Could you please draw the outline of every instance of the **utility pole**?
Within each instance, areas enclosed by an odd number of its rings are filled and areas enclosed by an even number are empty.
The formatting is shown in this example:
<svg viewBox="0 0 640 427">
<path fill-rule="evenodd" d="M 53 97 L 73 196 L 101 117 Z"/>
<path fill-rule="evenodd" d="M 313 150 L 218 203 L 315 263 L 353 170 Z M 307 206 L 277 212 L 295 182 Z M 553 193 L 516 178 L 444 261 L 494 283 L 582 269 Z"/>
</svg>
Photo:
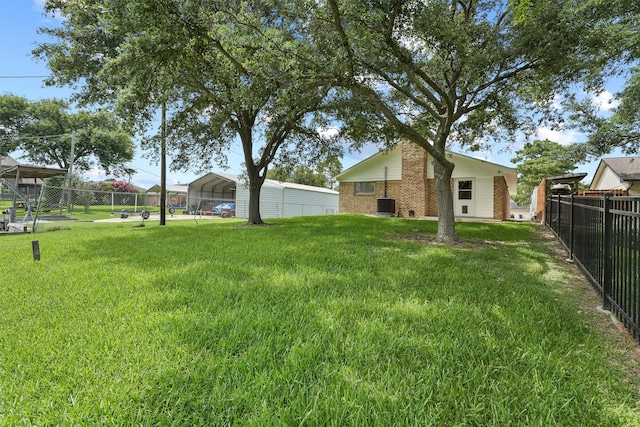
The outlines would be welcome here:
<svg viewBox="0 0 640 427">
<path fill-rule="evenodd" d="M 166 225 L 166 155 L 166 101 L 163 101 L 162 105 L 161 128 L 161 185 L 160 208 L 160 225 L 162 226 Z"/>
<path fill-rule="evenodd" d="M 67 212 L 68 216 L 71 212 L 72 206 L 72 184 L 73 170 L 73 166 L 75 159 L 75 145 L 76 131 L 73 129 L 71 137 L 71 144 L 69 160 L 69 166 L 67 174 L 68 176 L 68 189 Z"/>
</svg>

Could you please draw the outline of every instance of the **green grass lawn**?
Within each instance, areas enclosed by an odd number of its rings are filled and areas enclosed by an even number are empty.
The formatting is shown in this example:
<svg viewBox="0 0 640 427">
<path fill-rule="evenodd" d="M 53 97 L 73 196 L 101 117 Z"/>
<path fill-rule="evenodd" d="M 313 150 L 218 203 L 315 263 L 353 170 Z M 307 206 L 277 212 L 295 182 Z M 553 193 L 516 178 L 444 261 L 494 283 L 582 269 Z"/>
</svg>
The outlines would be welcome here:
<svg viewBox="0 0 640 427">
<path fill-rule="evenodd" d="M 580 309 L 575 290 L 566 284 L 573 274 L 536 235 L 536 226 L 511 223 L 488 224 L 458 223 L 457 230 L 467 243 L 451 247 L 421 241 L 436 232 L 436 222 L 339 215 L 274 220 L 274 226 L 250 227 L 237 220 L 208 222 L 174 221 L 162 228 L 154 223 L 74 224 L 64 231 L 0 237 L 3 260 L 0 266 L 0 425 L 197 425 L 464 426 L 640 426 L 640 396 L 637 378 L 628 377 L 611 355 L 611 339 L 589 323 L 590 314 Z M 42 260 L 33 262 L 30 241 L 38 239 Z"/>
</svg>

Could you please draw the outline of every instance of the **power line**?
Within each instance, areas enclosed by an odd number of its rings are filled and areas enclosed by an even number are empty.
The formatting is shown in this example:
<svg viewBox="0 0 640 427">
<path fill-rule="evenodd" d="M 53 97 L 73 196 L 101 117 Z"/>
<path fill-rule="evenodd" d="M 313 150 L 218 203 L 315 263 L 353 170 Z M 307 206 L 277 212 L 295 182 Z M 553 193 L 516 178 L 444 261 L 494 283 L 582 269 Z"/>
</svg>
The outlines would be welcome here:
<svg viewBox="0 0 640 427">
<path fill-rule="evenodd" d="M 155 177 L 160 177 L 160 175 L 156 174 L 156 173 L 145 170 L 137 166 L 132 165 L 131 163 L 128 163 L 124 165 L 126 166 L 137 171 L 146 173 Z M 169 178 L 166 180 L 171 181 L 176 184 L 180 183 L 180 182 Z"/>
<path fill-rule="evenodd" d="M 20 79 L 39 78 L 47 78 L 51 76 L 0 76 L 0 79 Z"/>
<path fill-rule="evenodd" d="M 32 139 L 39 139 L 54 138 L 67 136 L 71 136 L 71 134 L 67 133 L 63 134 L 52 135 L 32 136 L 19 136 L 15 139 L 19 140 Z"/>
</svg>

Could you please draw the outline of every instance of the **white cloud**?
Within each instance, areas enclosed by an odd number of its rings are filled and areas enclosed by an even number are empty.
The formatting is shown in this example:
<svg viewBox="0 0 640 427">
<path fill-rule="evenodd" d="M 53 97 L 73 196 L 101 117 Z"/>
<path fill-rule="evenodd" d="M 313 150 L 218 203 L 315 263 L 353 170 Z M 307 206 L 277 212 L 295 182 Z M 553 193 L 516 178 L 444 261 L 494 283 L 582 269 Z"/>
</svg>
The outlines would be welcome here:
<svg viewBox="0 0 640 427">
<path fill-rule="evenodd" d="M 547 128 L 538 128 L 537 134 L 537 139 L 543 140 L 546 139 L 559 143 L 562 145 L 568 145 L 574 143 L 579 142 L 584 140 L 584 135 L 576 131 L 560 131 L 554 130 Z"/>
<path fill-rule="evenodd" d="M 619 102 L 615 100 L 613 95 L 610 91 L 605 90 L 593 98 L 593 102 L 599 107 L 600 111 L 608 111 L 618 106 Z"/>
<path fill-rule="evenodd" d="M 328 128 L 317 128 L 316 130 L 319 135 L 323 138 L 332 138 L 338 135 L 340 130 L 336 127 L 330 127 Z"/>
<path fill-rule="evenodd" d="M 43 15 L 45 14 L 45 5 L 47 1 L 48 0 L 33 0 L 33 10 Z M 54 19 L 52 20 L 62 21 L 64 20 L 63 16 L 58 13 L 50 14 L 52 13 L 47 13 L 47 19 L 43 19 L 43 22 L 50 22 L 50 18 Z"/>
<path fill-rule="evenodd" d="M 106 176 L 103 170 L 96 168 L 92 168 L 82 174 L 84 177 L 93 181 L 98 181 L 106 179 Z"/>
</svg>

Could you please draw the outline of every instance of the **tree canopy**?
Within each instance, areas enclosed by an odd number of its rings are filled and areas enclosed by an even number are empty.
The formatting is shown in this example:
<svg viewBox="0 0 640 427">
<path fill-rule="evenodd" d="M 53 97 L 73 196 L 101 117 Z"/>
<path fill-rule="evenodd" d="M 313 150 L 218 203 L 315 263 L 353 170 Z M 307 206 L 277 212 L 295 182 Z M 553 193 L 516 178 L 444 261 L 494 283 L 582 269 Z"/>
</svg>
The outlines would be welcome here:
<svg viewBox="0 0 640 427">
<path fill-rule="evenodd" d="M 511 161 L 517 165 L 518 173 L 518 184 L 517 195 L 513 198 L 519 205 L 528 205 L 530 200 L 532 190 L 546 177 L 556 176 L 568 173 L 575 169 L 584 159 L 584 153 L 575 146 L 564 146 L 556 142 L 547 139 L 543 140 L 535 140 L 530 143 L 526 143 L 523 148 L 515 152 L 516 156 Z"/>
<path fill-rule="evenodd" d="M 159 105 L 166 102 L 170 116 L 167 122 L 167 143 L 173 159 L 172 169 L 205 170 L 215 163 L 226 167 L 226 153 L 235 139 L 241 140 L 250 194 L 249 223 L 262 224 L 259 209 L 259 191 L 272 161 L 286 163 L 290 157 L 323 160 L 336 154 L 335 141 L 324 137 L 316 130 L 329 123 L 322 112 L 328 89 L 306 77 L 295 60 L 306 45 L 296 32 L 298 16 L 291 13 L 292 3 L 277 1 L 243 1 L 101 0 L 88 5 L 82 0 L 49 0 L 45 6 L 47 11 L 65 16 L 64 26 L 43 30 L 59 41 L 39 46 L 33 53 L 47 59 L 53 74 L 49 84 L 75 84 L 80 101 L 94 103 L 113 103 L 120 114 L 131 119 L 142 132 L 151 123 Z M 159 146 L 159 134 L 144 140 L 144 147 L 155 149 Z"/>
<path fill-rule="evenodd" d="M 556 93 L 570 88 L 571 83 L 598 76 L 605 59 L 601 53 L 611 44 L 614 33 L 607 30 L 612 17 L 577 0 L 518 1 L 514 0 L 378 0 L 251 0 L 247 1 L 145 0 L 47 0 L 46 10 L 66 17 L 61 27 L 43 30 L 59 42 L 39 46 L 34 54 L 47 60 L 53 74 L 50 84 L 74 84 L 84 102 L 114 103 L 120 113 L 146 128 L 161 103 L 167 103 L 171 113 L 167 135 L 176 167 L 197 164 L 204 168 L 214 159 L 223 160 L 233 138 L 241 139 L 251 196 L 249 222 L 260 224 L 258 192 L 271 163 L 286 164 L 287 157 L 320 158 L 336 154 L 335 141 L 320 138 L 317 129 L 326 127 L 334 110 L 343 122 L 343 134 L 356 141 L 374 137 L 392 144 L 399 136 L 423 147 L 433 160 L 439 216 L 438 238 L 443 241 L 456 240 L 451 181 L 454 165 L 444 154 L 452 142 L 473 149 L 531 132 L 541 123 L 534 121 L 533 111 L 547 111 Z M 147 147 L 156 146 L 157 139 L 149 138 Z"/>
<path fill-rule="evenodd" d="M 73 168 L 77 171 L 86 171 L 95 166 L 99 167 L 107 173 L 123 173 L 126 168 L 125 164 L 133 159 L 134 145 L 132 136 L 114 114 L 103 110 L 92 112 L 82 110 L 73 112 L 67 101 L 54 99 L 45 99 L 37 101 L 30 101 L 14 95 L 0 95 L 0 141 L 12 151 L 18 149 L 29 162 L 42 165 L 54 165 L 61 168 L 68 168 L 71 152 L 72 135 L 75 131 Z"/>
<path fill-rule="evenodd" d="M 575 96 L 570 96 L 566 103 L 567 110 L 572 111 L 569 124 L 578 127 L 589 135 L 584 147 L 589 156 L 597 158 L 607 154 L 616 149 L 627 155 L 636 155 L 640 153 L 640 62 L 640 3 L 634 0 L 612 0 L 605 2 L 597 0 L 588 0 L 583 7 L 593 9 L 601 18 L 600 32 L 613 42 L 607 44 L 601 55 L 607 62 L 606 73 L 586 79 L 587 85 L 591 86 L 595 92 L 603 92 L 605 81 L 612 81 L 617 83 L 612 101 L 612 107 L 603 112 L 601 105 L 596 105 L 590 97 L 579 99 Z"/>
<path fill-rule="evenodd" d="M 331 178 L 339 173 L 341 169 L 334 170 L 333 174 L 329 175 L 316 171 L 309 167 L 304 165 L 288 166 L 277 166 L 272 168 L 268 171 L 267 178 L 277 180 L 283 182 L 290 182 L 307 185 L 320 187 L 333 188 L 333 182 Z"/>
<path fill-rule="evenodd" d="M 606 36 L 596 33 L 598 17 L 577 2 L 560 0 L 529 2 L 482 0 L 444 1 L 393 0 L 373 2 L 361 0 L 327 0 L 316 3 L 307 27 L 316 46 L 323 54 L 308 62 L 332 71 L 335 85 L 346 89 L 364 100 L 373 112 L 372 117 L 392 126 L 398 135 L 424 148 L 433 159 L 439 216 L 438 238 L 446 242 L 456 239 L 450 179 L 455 165 L 445 157 L 445 149 L 455 142 L 469 148 L 479 148 L 496 140 L 514 139 L 518 132 L 531 133 L 539 123 L 533 120 L 532 111 L 549 107 L 555 93 L 569 88 L 570 82 L 583 78 L 599 69 L 602 60 L 597 54 L 608 41 Z"/>
</svg>

